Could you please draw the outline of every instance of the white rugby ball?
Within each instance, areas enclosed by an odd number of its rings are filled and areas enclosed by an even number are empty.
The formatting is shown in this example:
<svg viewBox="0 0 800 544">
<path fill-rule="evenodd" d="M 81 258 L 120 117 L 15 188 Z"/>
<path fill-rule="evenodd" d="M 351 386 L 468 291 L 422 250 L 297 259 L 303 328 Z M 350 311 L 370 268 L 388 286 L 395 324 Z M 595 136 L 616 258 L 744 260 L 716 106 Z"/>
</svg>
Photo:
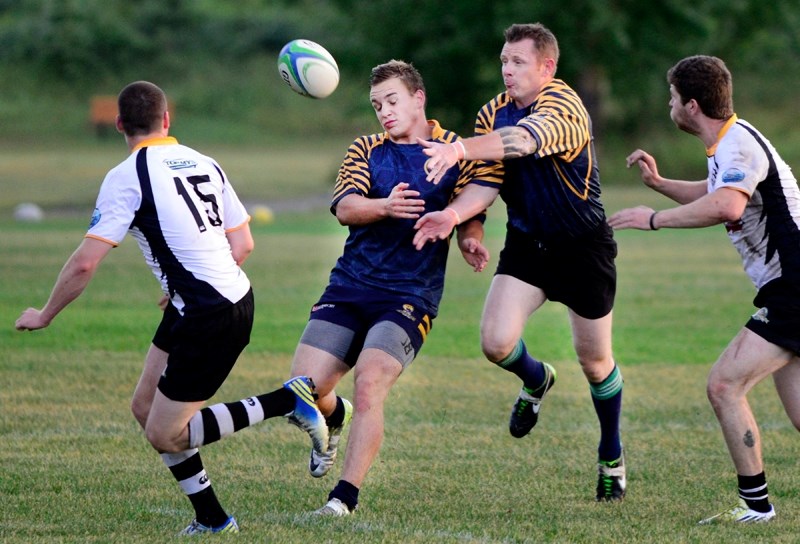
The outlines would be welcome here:
<svg viewBox="0 0 800 544">
<path fill-rule="evenodd" d="M 304 96 L 320 99 L 327 97 L 334 92 L 339 82 L 339 71 L 337 63 L 331 54 L 322 46 L 312 41 L 304 39 L 297 39 L 289 42 L 281 50 L 278 57 L 278 70 L 283 80 L 296 92 Z"/>
</svg>

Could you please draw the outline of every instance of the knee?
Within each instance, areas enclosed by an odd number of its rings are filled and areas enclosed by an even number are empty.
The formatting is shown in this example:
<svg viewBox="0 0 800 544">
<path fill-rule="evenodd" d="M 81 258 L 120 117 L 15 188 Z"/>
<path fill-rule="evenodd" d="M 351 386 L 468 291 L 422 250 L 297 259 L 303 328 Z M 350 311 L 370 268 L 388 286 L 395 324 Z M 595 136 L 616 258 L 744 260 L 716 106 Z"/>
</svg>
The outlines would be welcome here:
<svg viewBox="0 0 800 544">
<path fill-rule="evenodd" d="M 708 378 L 706 386 L 706 394 L 709 401 L 716 411 L 717 410 L 725 405 L 734 394 L 734 389 L 728 381 L 723 379 L 717 374 L 712 372 Z"/>
<path fill-rule="evenodd" d="M 484 355 L 488 360 L 494 363 L 501 361 L 509 355 L 514 349 L 519 339 L 515 338 L 505 338 L 499 335 L 482 332 L 481 337 L 481 348 Z"/>
<path fill-rule="evenodd" d="M 598 384 L 604 381 L 613 371 L 615 364 L 614 360 L 609 357 L 583 357 L 579 356 L 579 362 L 583 373 L 589 383 Z"/>
<path fill-rule="evenodd" d="M 160 453 L 177 453 L 185 450 L 186 448 L 185 444 L 180 444 L 177 439 L 169 436 L 159 429 L 154 428 L 151 426 L 145 426 L 145 434 L 148 441 L 154 449 Z"/>
</svg>

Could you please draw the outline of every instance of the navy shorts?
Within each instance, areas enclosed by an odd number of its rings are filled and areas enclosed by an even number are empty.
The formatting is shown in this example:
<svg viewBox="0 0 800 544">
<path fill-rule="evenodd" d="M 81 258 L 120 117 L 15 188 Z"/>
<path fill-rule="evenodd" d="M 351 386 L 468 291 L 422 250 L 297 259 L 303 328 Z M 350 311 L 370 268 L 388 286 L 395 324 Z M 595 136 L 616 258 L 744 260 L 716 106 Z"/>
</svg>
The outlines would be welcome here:
<svg viewBox="0 0 800 544">
<path fill-rule="evenodd" d="M 749 319 L 745 326 L 769 342 L 800 355 L 800 294 L 797 287 L 788 284 L 781 278 L 768 283 L 760 289 L 754 301 L 754 305 L 760 309 Z"/>
<path fill-rule="evenodd" d="M 581 317 L 588 319 L 598 319 L 607 315 L 613 308 L 616 291 L 616 274 L 615 259 L 617 255 L 617 246 L 611 229 L 604 221 L 595 231 L 586 237 L 575 239 L 569 238 L 556 241 L 540 241 L 518 230 L 509 228 L 506 236 L 505 245 L 500 254 L 496 274 L 505 274 L 542 289 L 549 300 L 561 302 Z"/>
<path fill-rule="evenodd" d="M 228 376 L 240 354 L 249 343 L 254 314 L 254 299 L 252 289 L 239 302 L 201 314 L 181 316 L 172 304 L 168 304 L 152 342 L 155 346 L 169 354 L 166 368 L 159 381 L 158 388 L 168 399 L 184 402 L 206 401 L 213 396 Z"/>
<path fill-rule="evenodd" d="M 324 350 L 352 367 L 356 364 L 359 354 L 366 348 L 376 348 L 394 356 L 405 369 L 418 354 L 431 328 L 433 319 L 427 309 L 414 304 L 404 297 L 392 293 L 342 286 L 329 285 L 318 302 L 311 309 L 308 324 L 299 342 Z"/>
</svg>

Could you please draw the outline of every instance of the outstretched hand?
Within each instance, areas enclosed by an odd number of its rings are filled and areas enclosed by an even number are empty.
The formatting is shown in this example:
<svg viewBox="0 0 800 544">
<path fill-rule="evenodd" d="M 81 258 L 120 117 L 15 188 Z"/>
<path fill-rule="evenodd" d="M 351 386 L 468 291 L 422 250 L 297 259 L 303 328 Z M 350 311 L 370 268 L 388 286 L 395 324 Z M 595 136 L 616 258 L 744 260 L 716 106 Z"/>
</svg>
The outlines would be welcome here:
<svg viewBox="0 0 800 544">
<path fill-rule="evenodd" d="M 659 184 L 660 178 L 655 160 L 651 155 L 640 149 L 637 149 L 626 158 L 626 164 L 628 168 L 636 164 L 639 166 L 642 179 L 646 186 L 655 189 Z"/>
<path fill-rule="evenodd" d="M 434 142 L 417 138 L 417 142 L 423 147 L 423 151 L 429 158 L 425 163 L 424 167 L 427 175 L 426 180 L 437 185 L 448 169 L 457 163 L 460 157 L 457 149 L 454 144 L 447 144 Z"/>
<path fill-rule="evenodd" d="M 638 207 L 623 209 L 613 214 L 608 220 L 608 224 L 613 228 L 618 230 L 625 229 L 651 230 L 650 219 L 654 212 L 654 209 L 644 206 L 636 206 Z"/>
<path fill-rule="evenodd" d="M 460 248 L 462 255 L 467 263 L 472 266 L 475 272 L 482 272 L 485 268 L 489 261 L 490 255 L 488 250 L 480 241 L 475 238 L 466 238 L 461 241 Z"/>
<path fill-rule="evenodd" d="M 441 211 L 430 212 L 419 218 L 414 227 L 417 231 L 413 239 L 413 244 L 417 250 L 423 249 L 425 243 L 448 238 L 452 232 L 456 225 L 456 220 L 452 214 Z"/>
</svg>

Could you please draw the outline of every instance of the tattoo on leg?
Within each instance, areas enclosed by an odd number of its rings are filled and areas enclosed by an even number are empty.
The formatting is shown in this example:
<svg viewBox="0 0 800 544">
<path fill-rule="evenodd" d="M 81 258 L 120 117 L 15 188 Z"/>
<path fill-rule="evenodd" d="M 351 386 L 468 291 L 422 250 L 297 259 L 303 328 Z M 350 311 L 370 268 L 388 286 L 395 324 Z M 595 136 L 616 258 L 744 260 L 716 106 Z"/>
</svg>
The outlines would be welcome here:
<svg viewBox="0 0 800 544">
<path fill-rule="evenodd" d="M 755 444 L 755 439 L 753 434 L 751 430 L 747 430 L 744 435 L 743 440 L 744 445 L 750 448 L 752 448 Z"/>
</svg>

